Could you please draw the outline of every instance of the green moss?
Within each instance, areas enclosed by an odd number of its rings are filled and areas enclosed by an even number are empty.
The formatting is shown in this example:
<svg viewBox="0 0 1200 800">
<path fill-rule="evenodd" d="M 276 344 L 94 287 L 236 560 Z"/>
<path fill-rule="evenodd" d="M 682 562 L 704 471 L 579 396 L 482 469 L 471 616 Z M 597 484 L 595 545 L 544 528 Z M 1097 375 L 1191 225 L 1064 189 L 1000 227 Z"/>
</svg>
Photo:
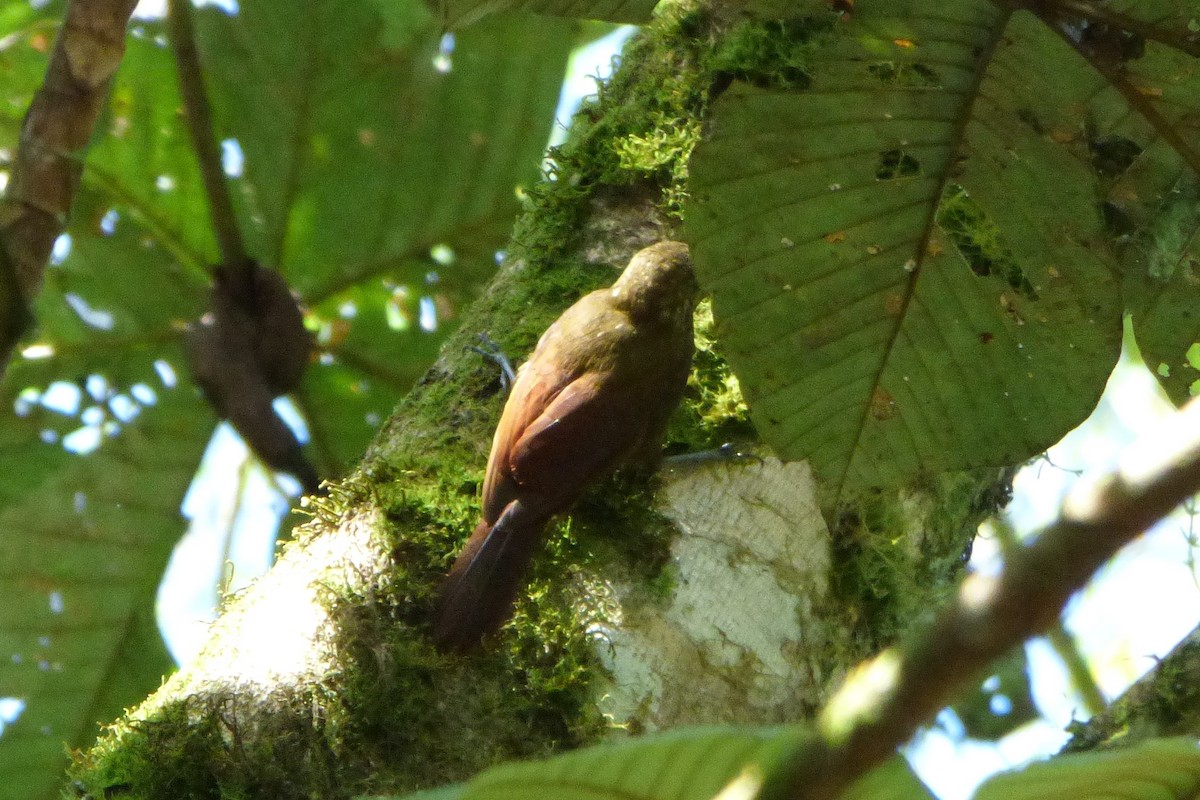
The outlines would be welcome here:
<svg viewBox="0 0 1200 800">
<path fill-rule="evenodd" d="M 743 20 L 729 31 L 712 57 L 709 66 L 719 81 L 740 80 L 767 90 L 802 90 L 810 87 L 812 79 L 809 70 L 809 60 L 819 37 L 830 30 L 833 21 L 828 14 L 820 17 L 780 20 Z"/>
<path fill-rule="evenodd" d="M 698 307 L 694 321 L 696 350 L 693 359 L 693 372 L 689 379 L 688 400 L 680 417 L 677 436 L 688 435 L 686 450 L 695 451 L 713 447 L 728 442 L 751 441 L 757 438 L 749 418 L 749 410 L 742 395 L 738 379 L 721 353 L 710 301 L 705 300 Z"/>
<path fill-rule="evenodd" d="M 442 471 L 437 478 L 411 470 L 373 495 L 391 523 L 387 535 L 396 566 L 369 595 L 338 598 L 338 649 L 343 655 L 341 735 L 355 741 L 354 753 L 367 753 L 376 777 L 375 791 L 427 786 L 465 777 L 492 763 L 560 751 L 598 738 L 611 724 L 596 711 L 593 683 L 601 668 L 580 618 L 579 598 L 579 589 L 568 579 L 578 563 L 597 560 L 645 579 L 660 574 L 673 531 L 650 507 L 652 487 L 645 477 L 626 470 L 587 494 L 570 517 L 550 529 L 513 615 L 492 648 L 465 658 L 436 654 L 426 637 L 434 588 L 444 575 L 451 553 L 477 519 L 476 471 Z"/>
<path fill-rule="evenodd" d="M 834 570 L 831 575 L 831 590 L 821 613 L 829 627 L 829 646 L 823 654 L 830 670 L 879 652 L 948 601 L 967 560 L 978 524 L 1007 504 L 1011 490 L 1012 471 L 981 471 L 942 474 L 911 490 L 870 493 L 836 510 L 831 526 Z M 840 638 L 839 631 L 853 631 L 849 640 Z"/>
<path fill-rule="evenodd" d="M 92 751 L 77 755 L 69 773 L 75 795 L 96 798 L 146 798 L 150 800 L 177 800 L 181 797 L 246 800 L 259 797 L 289 798 L 347 796 L 361 780 L 344 776 L 324 735 L 313 730 L 302 699 L 280 693 L 270 699 L 272 715 L 256 715 L 253 728 L 235 709 L 235 700 L 227 695 L 195 695 L 168 705 L 147 719 L 121 722 L 110 727 Z"/>
<path fill-rule="evenodd" d="M 973 272 L 980 277 L 997 275 L 1021 296 L 1031 300 L 1039 298 L 1035 288 L 1013 256 L 1010 248 L 1002 240 L 999 227 L 961 186 L 949 185 L 938 209 L 937 222 L 953 242 L 962 257 Z"/>
<path fill-rule="evenodd" d="M 686 194 L 687 160 L 700 135 L 700 127 L 706 110 L 711 77 L 705 63 L 706 41 L 693 33 L 712 30 L 713 20 L 703 11 L 692 9 L 693 3 L 677 3 L 663 10 L 656 25 L 628 46 L 622 60 L 637 67 L 618 71 L 608 83 L 601 85 L 596 99 L 583 105 L 573 121 L 571 138 L 551 153 L 553 183 L 570 191 L 587 192 L 591 186 L 617 187 L 650 184 L 659 189 L 663 210 L 678 217 Z"/>
</svg>

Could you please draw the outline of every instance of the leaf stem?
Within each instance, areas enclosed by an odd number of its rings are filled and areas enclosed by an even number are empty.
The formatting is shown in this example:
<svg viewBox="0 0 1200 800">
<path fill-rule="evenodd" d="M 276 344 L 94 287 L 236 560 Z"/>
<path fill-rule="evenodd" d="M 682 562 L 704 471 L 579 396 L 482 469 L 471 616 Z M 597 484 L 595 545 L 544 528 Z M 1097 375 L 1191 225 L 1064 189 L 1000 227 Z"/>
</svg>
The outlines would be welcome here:
<svg viewBox="0 0 1200 800">
<path fill-rule="evenodd" d="M 210 106 L 203 82 L 203 74 L 196 45 L 195 29 L 190 0 L 169 0 L 167 17 L 172 48 L 174 52 L 187 125 L 197 157 L 210 208 L 210 214 L 226 276 L 249 288 L 251 279 L 251 262 L 246 252 L 226 184 Z"/>
</svg>

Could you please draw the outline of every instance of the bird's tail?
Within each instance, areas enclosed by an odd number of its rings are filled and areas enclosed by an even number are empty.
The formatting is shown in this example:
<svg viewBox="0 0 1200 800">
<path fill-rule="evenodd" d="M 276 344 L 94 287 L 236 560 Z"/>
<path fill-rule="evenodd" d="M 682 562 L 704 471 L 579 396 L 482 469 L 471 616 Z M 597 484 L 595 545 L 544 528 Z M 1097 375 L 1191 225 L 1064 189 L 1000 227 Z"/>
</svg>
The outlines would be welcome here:
<svg viewBox="0 0 1200 800">
<path fill-rule="evenodd" d="M 442 651 L 467 652 L 478 647 L 484 637 L 496 631 L 507 619 L 529 563 L 540 540 L 540 533 L 549 519 L 549 515 L 515 499 L 506 507 L 494 524 L 480 521 L 440 587 L 434 618 L 433 639 Z"/>
</svg>

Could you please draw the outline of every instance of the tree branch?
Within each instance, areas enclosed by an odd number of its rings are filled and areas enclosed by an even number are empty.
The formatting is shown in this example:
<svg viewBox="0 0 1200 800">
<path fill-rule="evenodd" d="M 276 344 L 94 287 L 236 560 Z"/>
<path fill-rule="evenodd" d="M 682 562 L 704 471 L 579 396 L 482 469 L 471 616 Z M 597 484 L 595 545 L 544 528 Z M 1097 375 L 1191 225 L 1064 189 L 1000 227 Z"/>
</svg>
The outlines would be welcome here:
<svg viewBox="0 0 1200 800">
<path fill-rule="evenodd" d="M 5 254 L 0 260 L 0 371 L 6 367 L 15 344 L 30 322 L 28 305 L 41 288 L 45 267 L 56 237 L 63 231 L 84 165 L 82 156 L 125 50 L 125 28 L 137 0 L 75 0 L 69 4 L 47 68 L 45 81 L 34 97 L 24 119 L 7 191 L 0 205 L 0 240 Z"/>
<path fill-rule="evenodd" d="M 968 681 L 1013 646 L 1053 625 L 1066 602 L 1115 552 L 1200 489 L 1200 402 L 1194 400 L 1155 436 L 1143 438 L 1124 455 L 1121 468 L 1099 480 L 1085 481 L 1068 495 L 1057 522 L 1039 532 L 1031 544 L 1015 551 L 1000 576 L 972 575 L 962 584 L 955 604 L 944 612 L 929 630 L 903 648 L 887 650 L 852 676 L 828 705 L 821 718 L 822 740 L 795 754 L 763 796 L 810 800 L 830 800 L 863 773 L 885 760 Z"/>
</svg>

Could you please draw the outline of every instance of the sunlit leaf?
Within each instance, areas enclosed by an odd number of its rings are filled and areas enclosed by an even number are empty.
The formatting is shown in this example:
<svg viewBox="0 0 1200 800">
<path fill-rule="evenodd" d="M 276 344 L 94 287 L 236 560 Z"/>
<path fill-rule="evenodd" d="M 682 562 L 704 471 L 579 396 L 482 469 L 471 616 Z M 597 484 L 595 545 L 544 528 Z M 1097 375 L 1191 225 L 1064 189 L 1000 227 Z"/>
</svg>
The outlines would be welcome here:
<svg viewBox="0 0 1200 800">
<path fill-rule="evenodd" d="M 1120 264 L 1129 256 L 1110 206 L 1116 166 L 1097 154 L 1097 142 L 1123 137 L 1169 163 L 1146 182 L 1156 198 L 1188 169 L 1195 169 L 1194 60 L 1184 10 L 1170 3 L 1129 4 L 1161 40 L 1111 46 L 1072 15 L 1040 17 L 983 0 L 930 4 L 899 1 L 855 5 L 853 14 L 797 20 L 779 28 L 782 40 L 806 38 L 788 75 L 742 64 L 715 105 L 710 135 L 694 152 L 686 232 L 758 428 L 781 457 L 812 460 L 834 501 L 866 487 L 895 485 L 921 472 L 1018 462 L 1055 441 L 1091 411 L 1119 351 L 1123 305 Z M 1174 364 L 1200 332 L 1193 330 L 1171 343 Z"/>
<path fill-rule="evenodd" d="M 794 747 L 803 747 L 810 734 L 798 729 L 709 727 L 687 729 L 592 747 L 543 761 L 504 765 L 486 771 L 467 784 L 404 796 L 404 800 L 514 800 L 532 797 L 552 797 L 559 800 L 747 800 L 758 796 L 758 789 Z M 843 793 L 843 800 L 931 800 L 931 796 L 901 758 L 892 759 L 866 776 Z"/>
<path fill-rule="evenodd" d="M 1186 800 L 1195 797 L 1200 787 L 1200 749 L 1194 739 L 1163 739 L 1149 741 L 1132 747 L 1105 752 L 1066 755 L 1013 772 L 996 776 L 985 783 L 974 796 L 974 800 L 1056 800 L 1060 798 L 1104 798 L 1108 800 Z"/>
<path fill-rule="evenodd" d="M 58 797 L 66 760 L 63 743 L 77 747 L 92 741 L 100 721 L 111 719 L 146 694 L 172 667 L 154 621 L 154 597 L 172 545 L 183 527 L 179 506 L 211 431 L 212 417 L 199 409 L 190 388 L 166 388 L 142 353 L 121 354 L 120 348 L 99 366 L 82 353 L 63 352 L 55 366 L 79 369 L 79 413 L 71 416 L 36 402 L 12 414 L 15 400 L 8 390 L 2 396 L 10 412 L 0 417 L 0 450 L 4 463 L 21 467 L 7 472 L 0 518 L 0 594 L 0 696 L 20 700 L 22 711 L 0 736 L 0 798 Z M 10 367 L 7 386 L 48 389 L 46 362 L 15 360 Z M 99 446 L 87 456 L 66 451 L 75 447 Z M 143 406 L 135 397 L 154 401 Z"/>
</svg>

